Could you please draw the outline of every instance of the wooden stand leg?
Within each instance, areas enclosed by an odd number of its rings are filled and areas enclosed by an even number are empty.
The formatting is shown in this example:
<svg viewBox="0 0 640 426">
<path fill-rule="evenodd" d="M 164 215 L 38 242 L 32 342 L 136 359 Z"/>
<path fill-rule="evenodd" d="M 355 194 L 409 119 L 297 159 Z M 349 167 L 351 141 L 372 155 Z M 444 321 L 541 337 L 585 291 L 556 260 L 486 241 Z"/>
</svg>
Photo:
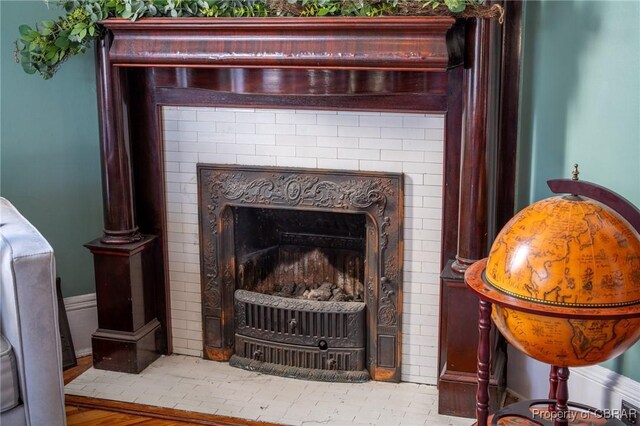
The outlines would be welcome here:
<svg viewBox="0 0 640 426">
<path fill-rule="evenodd" d="M 557 402 L 556 407 L 556 419 L 553 426 L 564 426 L 568 425 L 568 386 L 567 382 L 569 377 L 569 371 L 568 367 L 557 367 L 557 378 L 558 380 L 556 394 L 556 398 Z"/>
<path fill-rule="evenodd" d="M 479 324 L 478 329 L 479 333 L 478 352 L 477 377 L 478 385 L 476 397 L 476 417 L 478 426 L 486 426 L 488 419 L 489 396 L 490 358 L 491 358 L 490 347 L 491 314 L 492 306 L 490 302 L 480 300 L 479 305 Z"/>
<path fill-rule="evenodd" d="M 558 367 L 554 366 L 551 366 L 549 380 L 549 399 L 556 400 L 558 382 L 558 378 L 557 373 Z M 551 411 L 555 411 L 556 407 L 555 403 L 551 403 L 547 408 Z"/>
</svg>

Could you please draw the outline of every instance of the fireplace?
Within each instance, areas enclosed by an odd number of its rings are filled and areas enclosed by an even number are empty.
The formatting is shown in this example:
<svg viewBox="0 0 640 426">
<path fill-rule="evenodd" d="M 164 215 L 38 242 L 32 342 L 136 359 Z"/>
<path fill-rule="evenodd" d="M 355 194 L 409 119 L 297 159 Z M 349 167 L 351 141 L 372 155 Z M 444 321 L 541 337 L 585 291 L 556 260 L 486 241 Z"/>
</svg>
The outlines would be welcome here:
<svg viewBox="0 0 640 426">
<path fill-rule="evenodd" d="M 202 272 L 202 305 L 205 357 L 216 360 L 231 360 L 233 365 L 288 376 L 338 381 L 363 381 L 369 378 L 368 370 L 398 369 L 400 359 L 402 303 L 402 260 L 403 178 L 401 174 L 372 172 L 199 164 L 197 170 L 199 202 L 199 226 Z"/>
<path fill-rule="evenodd" d="M 103 24 L 107 30 L 96 46 L 97 76 L 103 181 L 104 230 L 101 237 L 87 244 L 94 255 L 99 328 L 92 338 L 94 367 L 138 373 L 161 354 L 176 353 L 201 356 L 203 344 L 197 222 L 195 181 L 162 180 L 165 174 L 180 174 L 187 154 L 199 162 L 405 172 L 408 198 L 418 197 L 410 171 L 391 169 L 383 158 L 359 160 L 359 167 L 348 166 L 351 140 L 338 147 L 338 156 L 310 158 L 296 147 L 292 155 L 278 150 L 270 159 L 258 154 L 258 136 L 254 153 L 234 153 L 232 162 L 224 153 L 190 153 L 174 142 L 160 131 L 163 109 L 209 107 L 339 110 L 343 112 L 443 114 L 444 139 L 440 153 L 443 169 L 439 180 L 441 217 L 422 218 L 422 223 L 438 222 L 438 242 L 405 237 L 405 262 L 402 364 L 388 369 L 375 362 L 368 364 L 372 379 L 387 381 L 403 380 L 439 384 L 440 411 L 458 415 L 470 414 L 475 388 L 476 299 L 463 287 L 462 272 L 466 265 L 483 256 L 494 228 L 511 216 L 513 205 L 517 125 L 521 3 L 504 2 L 506 26 L 484 20 L 412 17 L 357 18 L 181 19 L 106 20 Z M 417 251 L 436 247 L 438 259 L 423 266 Z M 418 221 L 407 213 L 407 228 L 415 230 Z M 435 283 L 424 284 L 413 279 L 435 275 Z M 422 207 L 406 203 L 408 213 L 413 214 Z M 383 342 L 395 333 L 376 335 Z M 427 314 L 440 306 L 440 316 Z M 495 356 L 497 374 L 501 359 Z"/>
<path fill-rule="evenodd" d="M 438 301 L 441 248 L 444 141 L 445 117 L 441 114 L 406 112 L 342 111 L 331 108 L 306 110 L 247 107 L 220 107 L 164 106 L 163 113 L 165 173 L 167 204 L 169 286 L 171 290 L 172 340 L 174 353 L 210 358 L 203 336 L 201 277 L 200 268 L 201 232 L 198 225 L 198 164 L 219 164 L 242 174 L 256 166 L 268 171 L 272 169 L 313 171 L 325 181 L 344 174 L 343 182 L 358 176 L 402 176 L 402 258 L 398 268 L 402 270 L 401 327 L 397 346 L 395 376 L 385 366 L 373 380 L 389 379 L 433 384 L 437 381 L 438 331 Z M 299 219 L 305 222 L 317 221 L 336 236 L 352 236 L 342 239 L 343 249 L 361 250 L 360 239 L 369 214 L 355 210 L 321 211 L 307 206 L 306 213 L 323 214 L 317 217 Z M 305 203 L 293 206 L 281 203 L 270 206 L 259 205 L 242 210 L 238 202 L 230 207 L 241 215 L 240 223 L 273 223 L 274 219 L 266 214 L 293 212 L 289 207 L 304 207 Z M 309 229 L 296 228 L 282 234 L 292 246 L 294 234 L 309 234 Z M 234 350 L 217 359 L 227 360 L 238 350 L 234 343 Z M 247 256 L 252 250 L 232 254 L 236 259 Z M 304 344 L 318 348 L 320 337 Z M 316 236 L 313 246 L 327 246 Z M 289 225 L 296 218 L 289 216 L 284 221 Z M 235 343 L 235 335 L 231 329 L 231 340 Z M 352 220 L 365 220 L 364 224 Z M 271 176 L 266 172 L 260 176 Z"/>
</svg>

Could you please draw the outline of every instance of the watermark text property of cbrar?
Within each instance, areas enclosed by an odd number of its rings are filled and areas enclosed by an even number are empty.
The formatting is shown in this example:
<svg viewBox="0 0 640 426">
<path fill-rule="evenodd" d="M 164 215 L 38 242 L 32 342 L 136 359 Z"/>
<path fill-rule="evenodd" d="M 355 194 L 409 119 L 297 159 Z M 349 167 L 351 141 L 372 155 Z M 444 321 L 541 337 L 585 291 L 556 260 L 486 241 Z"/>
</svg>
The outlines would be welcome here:
<svg viewBox="0 0 640 426">
<path fill-rule="evenodd" d="M 599 417 L 608 418 L 617 418 L 621 419 L 628 418 L 635 418 L 640 414 L 637 409 L 632 408 L 627 410 L 617 409 L 608 409 L 598 410 L 598 414 L 582 411 L 575 411 L 571 410 L 566 412 L 550 411 L 546 409 L 540 409 L 532 408 L 531 411 L 534 416 L 543 420 L 551 421 L 557 419 L 561 420 L 565 419 L 571 422 L 578 420 L 587 420 L 595 415 Z"/>
</svg>

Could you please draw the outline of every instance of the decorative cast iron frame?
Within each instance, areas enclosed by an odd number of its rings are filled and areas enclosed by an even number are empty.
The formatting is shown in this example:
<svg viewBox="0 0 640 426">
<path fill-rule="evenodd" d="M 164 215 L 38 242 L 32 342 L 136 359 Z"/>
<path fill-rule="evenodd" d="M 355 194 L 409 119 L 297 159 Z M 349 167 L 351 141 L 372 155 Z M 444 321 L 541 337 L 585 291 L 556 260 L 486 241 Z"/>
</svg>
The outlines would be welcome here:
<svg viewBox="0 0 640 426">
<path fill-rule="evenodd" d="M 236 262 L 234 246 L 234 230 L 233 207 L 246 207 L 296 209 L 366 215 L 365 280 L 365 302 L 367 306 L 367 367 L 373 380 L 400 381 L 401 349 L 403 231 L 402 227 L 404 190 L 402 174 L 392 173 L 334 171 L 318 169 L 306 169 L 199 164 L 197 168 L 202 289 L 202 317 L 204 333 L 203 350 L 205 358 L 220 361 L 228 361 L 234 353 L 234 292 L 236 288 Z"/>
</svg>

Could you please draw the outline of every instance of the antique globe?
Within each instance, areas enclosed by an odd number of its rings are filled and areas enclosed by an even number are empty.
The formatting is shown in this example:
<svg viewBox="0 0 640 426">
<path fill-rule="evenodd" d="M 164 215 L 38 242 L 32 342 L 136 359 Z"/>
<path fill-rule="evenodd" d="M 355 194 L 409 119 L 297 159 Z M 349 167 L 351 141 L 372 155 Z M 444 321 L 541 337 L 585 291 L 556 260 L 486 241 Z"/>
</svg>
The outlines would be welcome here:
<svg viewBox="0 0 640 426">
<path fill-rule="evenodd" d="M 493 293 L 493 305 L 492 318 L 496 326 L 513 346 L 537 360 L 559 367 L 584 366 L 602 362 L 622 353 L 640 339 L 640 236 L 637 230 L 623 217 L 609 206 L 584 196 L 566 195 L 553 197 L 537 202 L 522 210 L 505 225 L 493 243 L 482 278 L 484 293 Z"/>
</svg>

